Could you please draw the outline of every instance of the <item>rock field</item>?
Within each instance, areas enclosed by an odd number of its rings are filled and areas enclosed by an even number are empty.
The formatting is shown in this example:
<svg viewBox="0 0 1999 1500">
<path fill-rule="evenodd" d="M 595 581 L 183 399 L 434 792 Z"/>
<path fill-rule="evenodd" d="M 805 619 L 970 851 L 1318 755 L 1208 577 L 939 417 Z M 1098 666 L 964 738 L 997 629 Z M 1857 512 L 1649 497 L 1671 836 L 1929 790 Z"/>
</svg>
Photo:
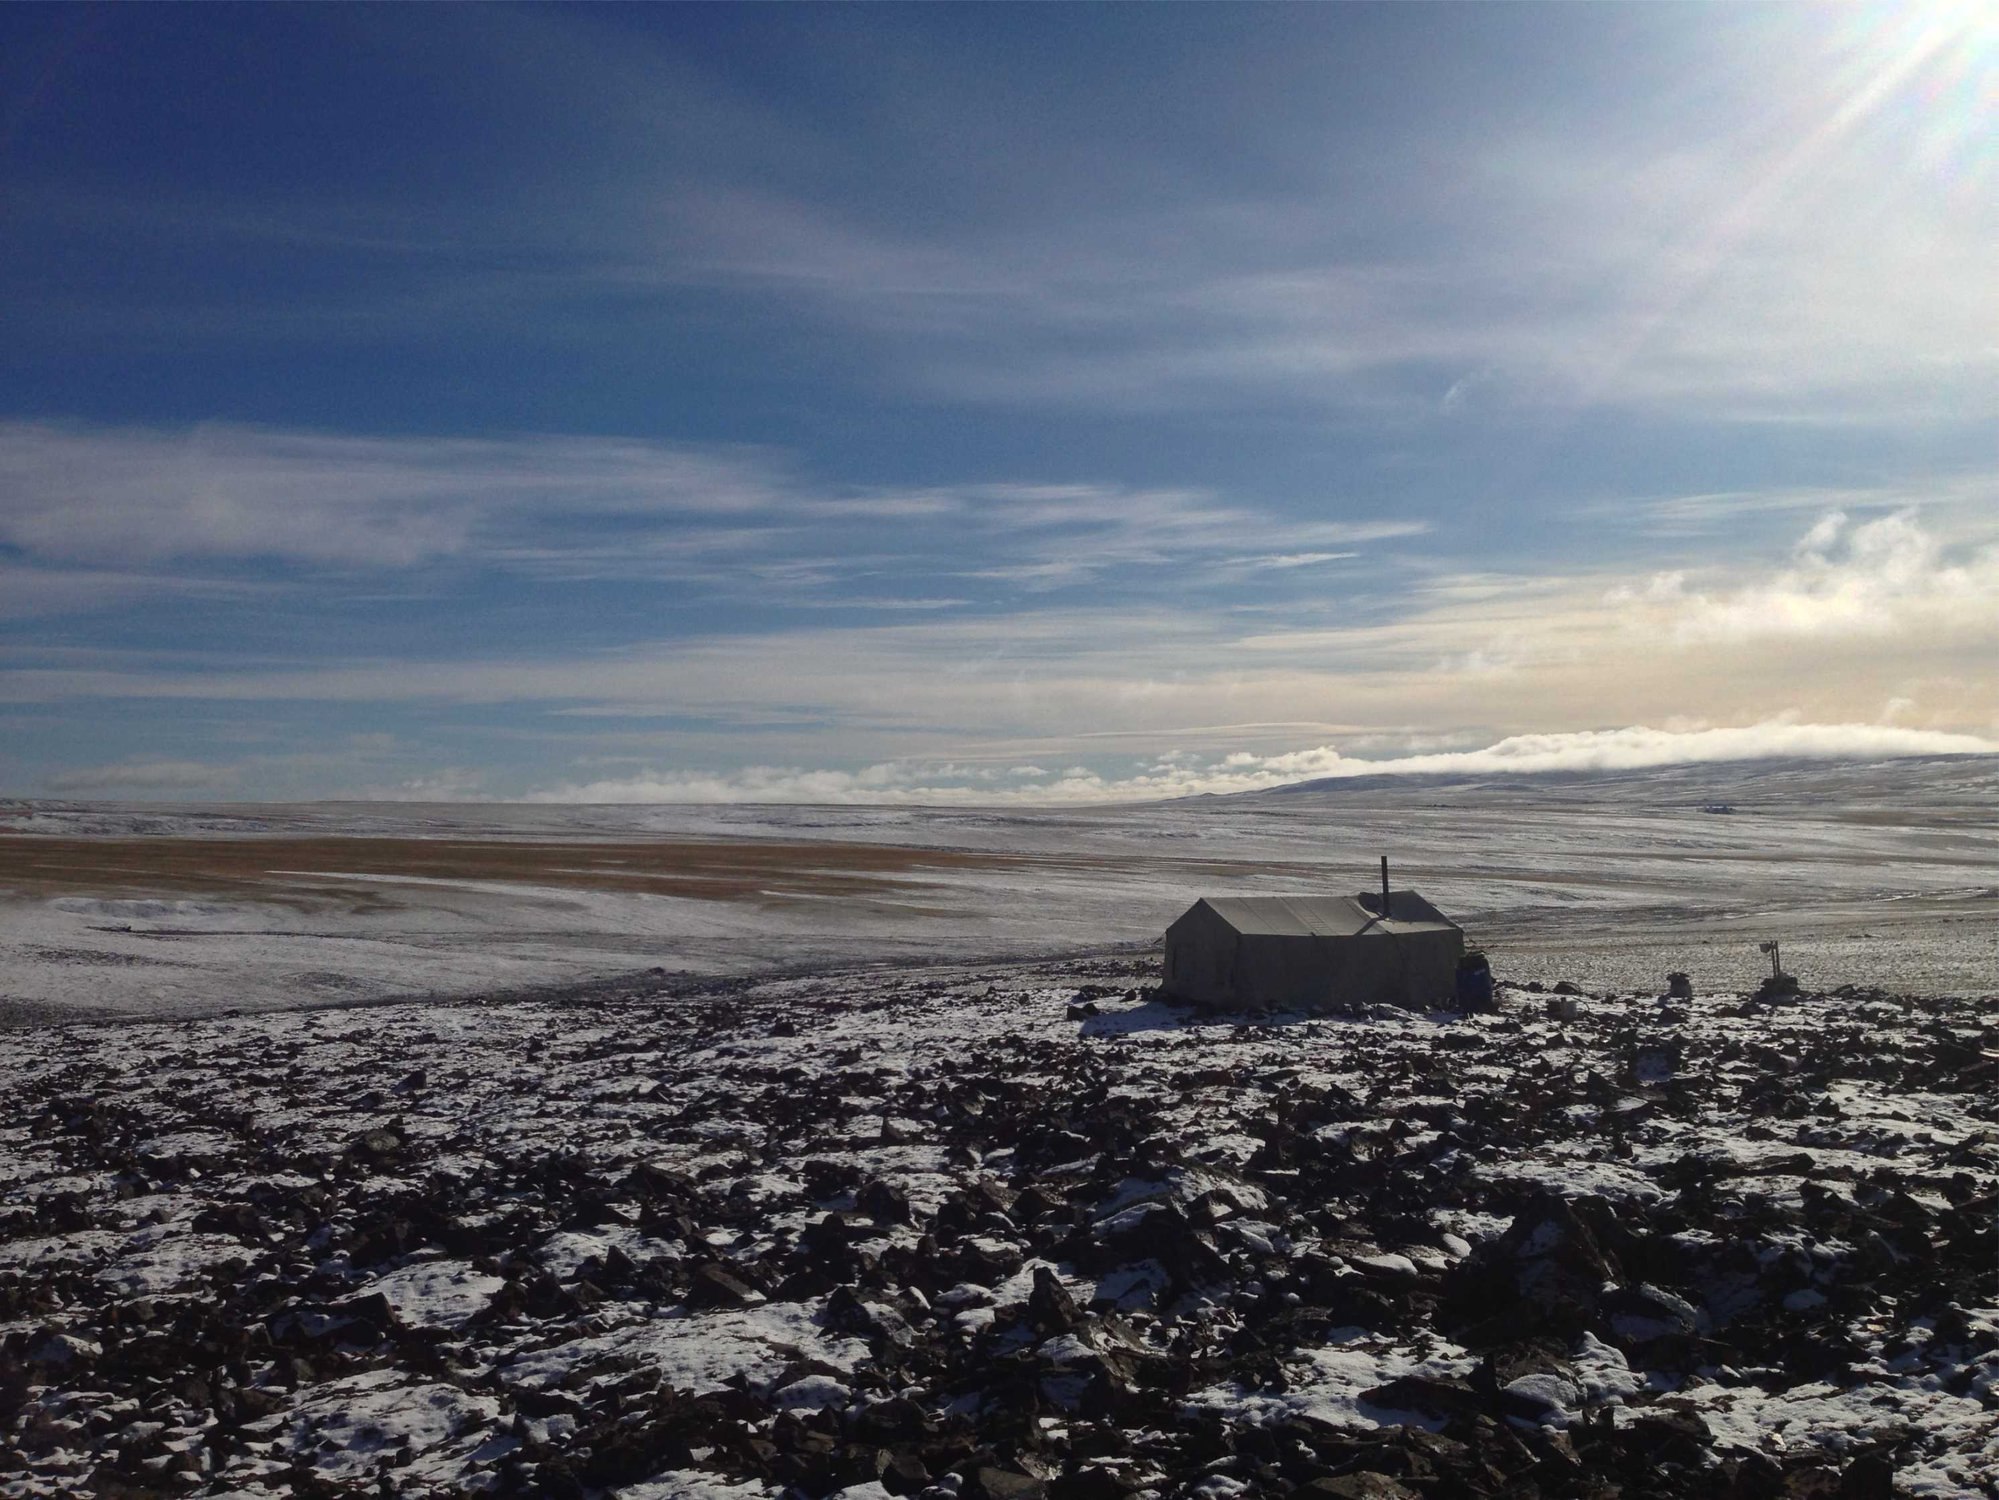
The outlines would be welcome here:
<svg viewBox="0 0 1999 1500">
<path fill-rule="evenodd" d="M 1506 987 L 1498 1015 L 1198 1019 L 1149 995 L 1149 954 L 1024 966 L 919 968 L 754 980 L 601 985 L 560 998 L 53 1028 L 0 1034 L 0 1495 L 491 1495 L 972 1500 L 1285 1497 L 1974 1497 L 1999 1487 L 1999 998 L 1927 1000 L 1854 990 L 1769 1004 L 1737 996 L 1583 996 L 1576 1019 L 1554 1019 L 1538 992 Z"/>
</svg>

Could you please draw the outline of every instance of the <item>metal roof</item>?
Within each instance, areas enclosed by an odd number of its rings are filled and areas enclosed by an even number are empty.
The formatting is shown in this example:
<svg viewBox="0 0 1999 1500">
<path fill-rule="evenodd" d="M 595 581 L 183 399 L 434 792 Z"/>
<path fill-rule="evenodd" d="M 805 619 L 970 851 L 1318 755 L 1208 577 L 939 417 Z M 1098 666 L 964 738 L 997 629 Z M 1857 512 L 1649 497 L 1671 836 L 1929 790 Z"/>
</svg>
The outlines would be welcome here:
<svg viewBox="0 0 1999 1500">
<path fill-rule="evenodd" d="M 1346 897 L 1314 894 L 1208 897 L 1203 902 L 1239 934 L 1314 937 L 1344 937 L 1455 930 L 1455 925 L 1414 891 L 1393 891 L 1390 908 L 1394 915 L 1384 922 L 1377 914 L 1381 899 L 1377 893 Z"/>
</svg>

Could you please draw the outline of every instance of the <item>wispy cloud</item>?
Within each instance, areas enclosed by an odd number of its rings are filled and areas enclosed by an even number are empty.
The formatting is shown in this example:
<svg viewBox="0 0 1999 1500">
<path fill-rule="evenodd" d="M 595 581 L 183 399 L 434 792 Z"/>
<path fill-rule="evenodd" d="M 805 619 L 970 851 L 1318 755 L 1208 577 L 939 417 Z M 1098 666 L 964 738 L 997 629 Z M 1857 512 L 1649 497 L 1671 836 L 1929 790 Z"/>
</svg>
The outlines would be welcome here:
<svg viewBox="0 0 1999 1500">
<path fill-rule="evenodd" d="M 466 801 L 494 796 L 486 770 L 474 767 L 425 765 L 413 747 L 386 733 L 336 735 L 314 750 L 254 752 L 223 760 L 138 755 L 112 762 L 64 767 L 41 776 L 38 788 L 45 796 L 172 801 L 189 797 L 234 798 L 247 793 L 263 797 L 339 797 L 383 801 Z"/>
<path fill-rule="evenodd" d="M 1251 570 L 1286 570 L 1295 568 L 1316 566 L 1323 563 L 1351 559 L 1360 554 L 1349 551 L 1306 552 L 1246 558 L 1235 560 L 1238 565 Z"/>
<path fill-rule="evenodd" d="M 1791 484 L 1660 495 L 1612 495 L 1574 505 L 1572 515 L 1583 524 L 1635 526 L 1646 536 L 1668 543 L 1724 541 L 1761 548 L 1770 536 L 1785 534 L 1800 524 L 1799 516 L 1819 517 L 1836 512 L 1858 521 L 1908 511 L 1947 544 L 1984 536 L 1999 479 L 1987 463 L 1961 469 L 1912 474 L 1896 482 L 1864 484 Z"/>
<path fill-rule="evenodd" d="M 199 761 L 138 758 L 114 763 L 72 767 L 47 775 L 43 781 L 44 790 L 53 795 L 129 796 L 170 795 L 201 791 L 212 793 L 233 785 L 239 777 L 233 767 Z"/>
<path fill-rule="evenodd" d="M 15 609 L 98 604 L 137 592 L 299 577 L 297 570 L 391 577 L 450 567 L 487 569 L 558 582 L 653 580 L 754 603 L 948 609 L 959 596 L 951 581 L 978 578 L 1046 591 L 1195 558 L 1215 564 L 1216 572 L 1183 572 L 1182 588 L 1211 588 L 1234 576 L 1244 546 L 1268 547 L 1264 567 L 1330 560 L 1329 551 L 1424 534 L 1423 518 L 1301 518 L 1197 489 L 1096 483 L 994 482 L 910 488 L 815 485 L 767 452 L 703 449 L 626 439 L 528 435 L 501 439 L 365 437 L 218 425 L 176 430 L 0 421 L 0 544 L 18 553 Z M 968 552 L 987 560 L 967 569 Z"/>
<path fill-rule="evenodd" d="M 13 421 L 0 424 L 0 542 L 46 561 L 135 564 L 181 559 L 272 559 L 333 566 L 399 568 L 520 543 L 521 529 L 561 518 L 577 523 L 697 517 L 709 521 L 784 510 L 791 498 L 765 462 L 650 443 L 564 437 L 497 439 L 355 437 L 206 424 L 189 429 L 109 428 Z"/>
<path fill-rule="evenodd" d="M 328 716 L 506 723 L 477 737 L 491 756 L 481 788 L 496 795 L 550 782 L 525 766 L 590 763 L 612 753 L 655 771 L 617 773 L 628 795 L 745 796 L 958 796 L 924 768 L 936 764 L 1068 768 L 1011 784 L 1021 796 L 1158 796 L 1340 772 L 1341 760 L 1296 746 L 1331 746 L 1358 766 L 1462 753 L 1477 743 L 1521 766 L 1665 752 L 1634 730 L 1592 739 L 1601 723 L 1641 724 L 1661 710 L 1704 725 L 1761 726 L 1758 738 L 1720 730 L 1690 741 L 1687 722 L 1667 724 L 1671 754 L 1819 753 L 1813 745 L 1942 747 L 1999 733 L 1999 616 L 1990 604 L 1991 543 L 1943 544 L 1911 516 L 1859 524 L 1826 516 L 1767 566 L 1755 557 L 1660 580 L 1596 569 L 1536 574 L 1445 572 L 1418 581 L 1401 608 L 1375 620 L 1244 616 L 1231 601 L 1065 605 L 1026 595 L 1011 612 L 891 611 L 883 621 L 647 640 L 609 649 L 447 658 L 413 652 L 370 660 L 238 660 L 203 651 L 159 657 L 74 649 L 21 656 L 0 677 L 0 702 L 21 713 L 52 704 L 80 720 L 145 703 L 147 720 L 273 725 Z M 448 750 L 323 768 L 341 784 L 389 790 L 428 773 L 414 759 L 465 766 L 461 735 Z M 613 795 L 597 773 L 577 773 L 563 785 Z M 1113 763 L 1124 745 L 1152 759 Z M 1869 740 L 1860 731 L 1885 723 L 1895 732 Z M 1932 601 L 1925 577 L 1947 580 Z M 1828 740 L 1810 726 L 1846 726 Z M 264 766 L 256 784 L 283 779 Z"/>
<path fill-rule="evenodd" d="M 166 595 L 246 602 L 269 597 L 273 590 L 252 580 L 203 578 L 143 567 L 46 567 L 0 560 L 0 618 L 20 619 L 99 608 L 109 604 L 137 604 Z"/>
<path fill-rule="evenodd" d="M 1652 582 L 1602 572 L 1441 574 L 1420 584 L 1402 609 L 1381 620 L 1244 631 L 1233 607 L 1126 603 L 1093 607 L 1037 605 L 995 615 L 926 611 L 924 620 L 705 636 L 560 655 L 243 665 L 211 660 L 201 670 L 78 659 L 23 666 L 0 677 L 0 699 L 21 703 L 120 698 L 238 703 L 492 704 L 739 724 L 789 722 L 850 750 L 907 733 L 971 745 L 993 738 L 1039 738 L 1059 745 L 1102 730 L 1176 733 L 1179 725 L 1305 718 L 1428 734 L 1483 726 L 1497 736 L 1548 726 L 1572 730 L 1610 716 L 1632 723 L 1661 701 L 1713 721 L 1755 722 L 1784 706 L 1815 722 L 1855 722 L 1892 697 L 1911 701 L 1910 727 L 1968 730 L 1999 721 L 1999 689 L 1983 666 L 1999 642 L 1986 549 L 1955 558 L 1906 517 L 1851 546 L 1842 527 L 1827 521 L 1774 571 L 1750 562 Z M 1800 658 L 1797 650 L 1830 628 L 1860 633 L 1836 660 Z M 1946 579 L 1933 604 L 1923 570 Z"/>
<path fill-rule="evenodd" d="M 1990 338 L 1989 40 L 1972 5 L 1772 9 L 1654 24 L 1634 47 L 1622 21 L 1579 24 L 1523 13 L 1516 38 L 1572 32 L 1580 67 L 1529 56 L 1515 88 L 1468 87 L 1452 67 L 1409 66 L 1390 122 L 1338 89 L 1296 85 L 1370 40 L 1310 14 L 1264 16 L 1199 59 L 1132 26 L 1137 93 L 1037 74 L 1033 108 L 1020 108 L 1020 77 L 917 23 L 874 22 L 895 44 L 851 61 L 855 85 L 898 106 L 824 118 L 795 91 L 763 93 L 670 36 L 580 13 L 511 12 L 473 27 L 449 14 L 389 38 L 478 70 L 471 127 L 414 155 L 458 170 L 402 173 L 406 153 L 384 153 L 382 202 L 334 184 L 229 195 L 199 182 L 153 182 L 145 195 L 30 183 L 14 198 L 53 241 L 306 247 L 365 273 L 149 298 L 106 286 L 97 305 L 63 304 L 54 324 L 96 316 L 95 334 L 246 330 L 325 339 L 501 322 L 510 341 L 653 334 L 704 298 L 723 299 L 739 338 L 832 326 L 865 382 L 925 401 L 1185 412 L 1271 408 L 1455 422 L 1602 407 L 1711 420 L 1982 421 L 1999 371 Z M 1193 140 L 1147 125 L 1179 80 L 1227 102 L 1225 136 Z M 1296 51 L 1289 88 L 1235 66 L 1281 37 Z M 1467 37 L 1446 26 L 1421 36 L 1423 54 L 1447 62 Z"/>
<path fill-rule="evenodd" d="M 1477 146 L 1469 165 L 1435 187 L 1460 208 L 1463 233 L 1435 232 L 1370 253 L 1340 204 L 1290 199 L 1172 206 L 1056 231 L 1037 226 L 969 239 L 929 238 L 802 201 L 739 192 L 683 202 L 683 224 L 706 274 L 751 287 L 879 341 L 890 380 L 966 400 L 1148 412 L 1264 404 L 1382 416 L 1502 419 L 1598 406 L 1705 420 L 1974 421 L 1999 381 L 1982 275 L 1989 227 L 1977 200 L 1902 171 L 1884 202 L 1883 160 L 1908 144 L 1885 131 L 1836 142 L 1808 163 L 1794 160 L 1797 140 L 1826 104 L 1819 89 L 1793 75 L 1773 129 L 1770 99 L 1734 98 L 1724 107 L 1760 123 L 1748 152 L 1740 136 L 1599 141 L 1542 135 L 1520 124 Z"/>
</svg>

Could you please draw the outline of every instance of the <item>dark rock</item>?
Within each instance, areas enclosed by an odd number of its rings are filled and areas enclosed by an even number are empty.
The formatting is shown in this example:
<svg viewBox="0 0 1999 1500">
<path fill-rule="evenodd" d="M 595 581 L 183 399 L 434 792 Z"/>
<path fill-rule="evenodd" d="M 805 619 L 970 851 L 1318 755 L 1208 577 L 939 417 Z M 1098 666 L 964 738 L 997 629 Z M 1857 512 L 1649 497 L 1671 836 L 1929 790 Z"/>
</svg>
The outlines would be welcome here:
<svg viewBox="0 0 1999 1500">
<path fill-rule="evenodd" d="M 910 1221 L 911 1211 L 908 1195 L 903 1189 L 878 1179 L 863 1185 L 855 1195 L 856 1207 L 880 1224 L 905 1224 Z"/>
<path fill-rule="evenodd" d="M 1701 1314 L 1682 1297 L 1647 1283 L 1632 1287 L 1619 1287 L 1605 1294 L 1598 1305 L 1603 1337 L 1628 1350 L 1643 1349 L 1667 1340 L 1683 1344 L 1697 1335 Z"/>
<path fill-rule="evenodd" d="M 1296 1487 L 1290 1492 L 1295 1500 L 1422 1500 L 1418 1492 L 1379 1472 L 1364 1471 L 1337 1476 L 1320 1476 Z"/>
<path fill-rule="evenodd" d="M 1132 1485 L 1116 1471 L 1101 1465 L 1088 1463 L 1079 1465 L 1048 1481 L 1046 1487 L 1049 1500 L 1125 1500 L 1132 1492 Z"/>
<path fill-rule="evenodd" d="M 810 1253 L 823 1261 L 844 1262 L 848 1248 L 855 1239 L 859 1238 L 858 1225 L 845 1214 L 829 1213 L 806 1226 L 800 1237 L 800 1244 Z"/>
<path fill-rule="evenodd" d="M 1712 1435 L 1705 1422 L 1695 1415 L 1681 1411 L 1652 1408 L 1637 1416 L 1621 1434 L 1626 1451 L 1639 1455 L 1648 1466 L 1671 1464 L 1686 1468 L 1699 1466 L 1712 1441 Z"/>
<path fill-rule="evenodd" d="M 853 1414 L 853 1425 L 856 1433 L 868 1441 L 883 1444 L 909 1444 L 933 1434 L 938 1427 L 921 1405 L 909 1396 L 900 1395 L 869 1403 Z"/>
<path fill-rule="evenodd" d="M 329 1311 L 339 1317 L 384 1331 L 394 1328 L 398 1324 L 393 1308 L 384 1294 L 374 1293 L 346 1298 L 331 1305 Z"/>
<path fill-rule="evenodd" d="M 1842 1476 L 1833 1460 L 1823 1454 L 1812 1454 L 1785 1463 L 1773 1494 L 1777 1500 L 1837 1500 Z"/>
<path fill-rule="evenodd" d="M 1075 1301 L 1052 1270 L 1045 1266 L 1036 1266 L 1033 1276 L 1033 1285 L 1027 1305 L 1028 1320 L 1037 1334 L 1044 1337 L 1071 1331 L 1080 1325 L 1083 1316 Z"/>
<path fill-rule="evenodd" d="M 1546 1332 L 1565 1339 L 1576 1336 L 1591 1324 L 1603 1284 L 1622 1279 L 1621 1268 L 1606 1254 L 1590 1224 L 1579 1214 L 1578 1203 L 1544 1192 L 1524 1205 L 1505 1234 L 1450 1270 L 1444 1280 L 1440 1322 L 1475 1347 L 1516 1341 Z M 1599 1201 L 1590 1210 L 1601 1219 L 1612 1217 Z"/>
<path fill-rule="evenodd" d="M 1894 1500 L 1894 1466 L 1887 1454 L 1876 1452 L 1859 1455 L 1842 1472 L 1837 1493 L 1838 1500 Z"/>
<path fill-rule="evenodd" d="M 1406 1321 L 1411 1311 L 1408 1302 L 1367 1284 L 1363 1277 L 1345 1276 L 1314 1284 L 1313 1300 L 1323 1306 L 1332 1322 L 1378 1332 L 1394 1330 Z"/>
<path fill-rule="evenodd" d="M 906 1348 L 915 1342 L 914 1331 L 900 1311 L 884 1302 L 864 1300 L 851 1285 L 837 1289 L 829 1298 L 824 1316 L 828 1326 Z"/>
<path fill-rule="evenodd" d="M 1094 1237 L 1108 1254 L 1099 1262 L 1105 1266 L 1144 1259 L 1157 1260 L 1180 1285 L 1192 1288 L 1227 1274 L 1227 1264 L 1209 1237 L 1195 1226 L 1178 1206 L 1168 1203 L 1150 1203 L 1134 1206 L 1098 1224 Z"/>
<path fill-rule="evenodd" d="M 232 1235 L 253 1244 L 263 1244 L 267 1239 L 267 1225 L 262 1215 L 248 1203 L 212 1204 L 200 1211 L 193 1220 L 192 1227 L 198 1233 Z"/>
<path fill-rule="evenodd" d="M 821 1158 L 806 1160 L 802 1172 L 806 1195 L 818 1203 L 854 1192 L 863 1178 L 860 1169 L 852 1163 Z"/>
<path fill-rule="evenodd" d="M 931 1473 L 921 1458 L 915 1454 L 906 1452 L 891 1452 L 886 1455 L 879 1474 L 880 1481 L 891 1494 L 915 1494 L 928 1487 L 932 1481 Z"/>
<path fill-rule="evenodd" d="M 1410 1375 L 1401 1377 L 1363 1392 L 1361 1399 L 1371 1405 L 1391 1411 L 1414 1411 L 1433 1417 L 1445 1417 L 1474 1414 L 1483 1408 L 1484 1402 L 1479 1393 L 1464 1381 Z"/>
<path fill-rule="evenodd" d="M 751 1306 L 766 1300 L 761 1294 L 733 1271 L 717 1263 L 699 1265 L 693 1272 L 686 1300 L 690 1307 L 710 1308 Z"/>
<path fill-rule="evenodd" d="M 369 1129 L 358 1134 L 350 1140 L 347 1149 L 349 1154 L 364 1161 L 375 1162 L 391 1159 L 403 1150 L 408 1142 L 398 1123 L 392 1122 L 387 1125 Z"/>
<path fill-rule="evenodd" d="M 1032 1225 L 1044 1219 L 1065 1214 L 1068 1208 L 1067 1201 L 1037 1186 L 1031 1186 L 1016 1196 L 1008 1210 L 1009 1217 L 1019 1224 Z"/>
<path fill-rule="evenodd" d="M 1044 1483 L 1031 1475 L 1015 1470 L 980 1465 L 964 1476 L 964 1483 L 960 1493 L 968 1500 L 1041 1500 L 1045 1493 Z"/>
</svg>

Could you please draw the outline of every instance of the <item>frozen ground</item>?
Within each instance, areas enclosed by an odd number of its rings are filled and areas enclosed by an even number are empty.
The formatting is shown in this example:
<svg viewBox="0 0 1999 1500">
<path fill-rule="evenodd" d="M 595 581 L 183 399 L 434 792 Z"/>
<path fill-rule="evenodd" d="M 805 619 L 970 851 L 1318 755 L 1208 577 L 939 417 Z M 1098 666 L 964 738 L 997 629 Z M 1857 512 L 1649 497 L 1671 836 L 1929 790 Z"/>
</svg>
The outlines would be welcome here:
<svg viewBox="0 0 1999 1500">
<path fill-rule="evenodd" d="M 1557 1023 L 1534 994 L 1508 989 L 1500 1015 L 1190 1020 L 1145 994 L 1146 956 L 639 985 L 547 998 L 19 1029 L 0 1036 L 0 1496 L 532 1495 L 703 1500 L 1290 1500 L 1985 1497 L 1999 1484 L 1999 1000 L 1919 1000 L 1855 990 L 1771 1007 L 1712 992 L 1683 1005 L 1601 997 Z"/>
<path fill-rule="evenodd" d="M 1484 942 L 1502 975 L 1605 989 L 1649 990 L 1672 968 L 1722 989 L 1754 983 L 1760 939 L 1782 938 L 1788 966 L 1800 974 L 1930 993 L 1979 993 L 1999 983 L 1999 770 L 1990 757 L 1846 766 L 1775 762 L 1583 776 L 1353 782 L 1234 798 L 1087 810 L 316 805 L 208 809 L 0 803 L 0 1019 L 172 1015 L 532 989 L 652 969 L 693 976 L 1076 952 L 1147 943 L 1203 892 L 1367 887 L 1380 853 Z"/>
<path fill-rule="evenodd" d="M 1049 813 L 814 809 L 289 808 L 178 810 L 7 805 L 0 960 L 17 1027 L 0 1033 L 0 1496 L 548 1495 L 583 1500 L 1383 1500 L 1985 1497 L 1999 1482 L 1999 1030 L 1991 761 L 1330 788 L 1155 807 Z M 1493 949 L 1505 986 L 1501 1015 L 1189 1019 L 1151 997 L 1152 935 L 1201 891 L 1365 886 L 1379 849 Z M 1775 1007 L 1744 1000 L 1770 936 L 1817 994 Z M 1562 979 L 1591 992 L 1560 1022 L 1529 987 Z M 1700 997 L 1665 1007 L 1654 998 L 1667 968 L 1693 971 Z"/>
</svg>

